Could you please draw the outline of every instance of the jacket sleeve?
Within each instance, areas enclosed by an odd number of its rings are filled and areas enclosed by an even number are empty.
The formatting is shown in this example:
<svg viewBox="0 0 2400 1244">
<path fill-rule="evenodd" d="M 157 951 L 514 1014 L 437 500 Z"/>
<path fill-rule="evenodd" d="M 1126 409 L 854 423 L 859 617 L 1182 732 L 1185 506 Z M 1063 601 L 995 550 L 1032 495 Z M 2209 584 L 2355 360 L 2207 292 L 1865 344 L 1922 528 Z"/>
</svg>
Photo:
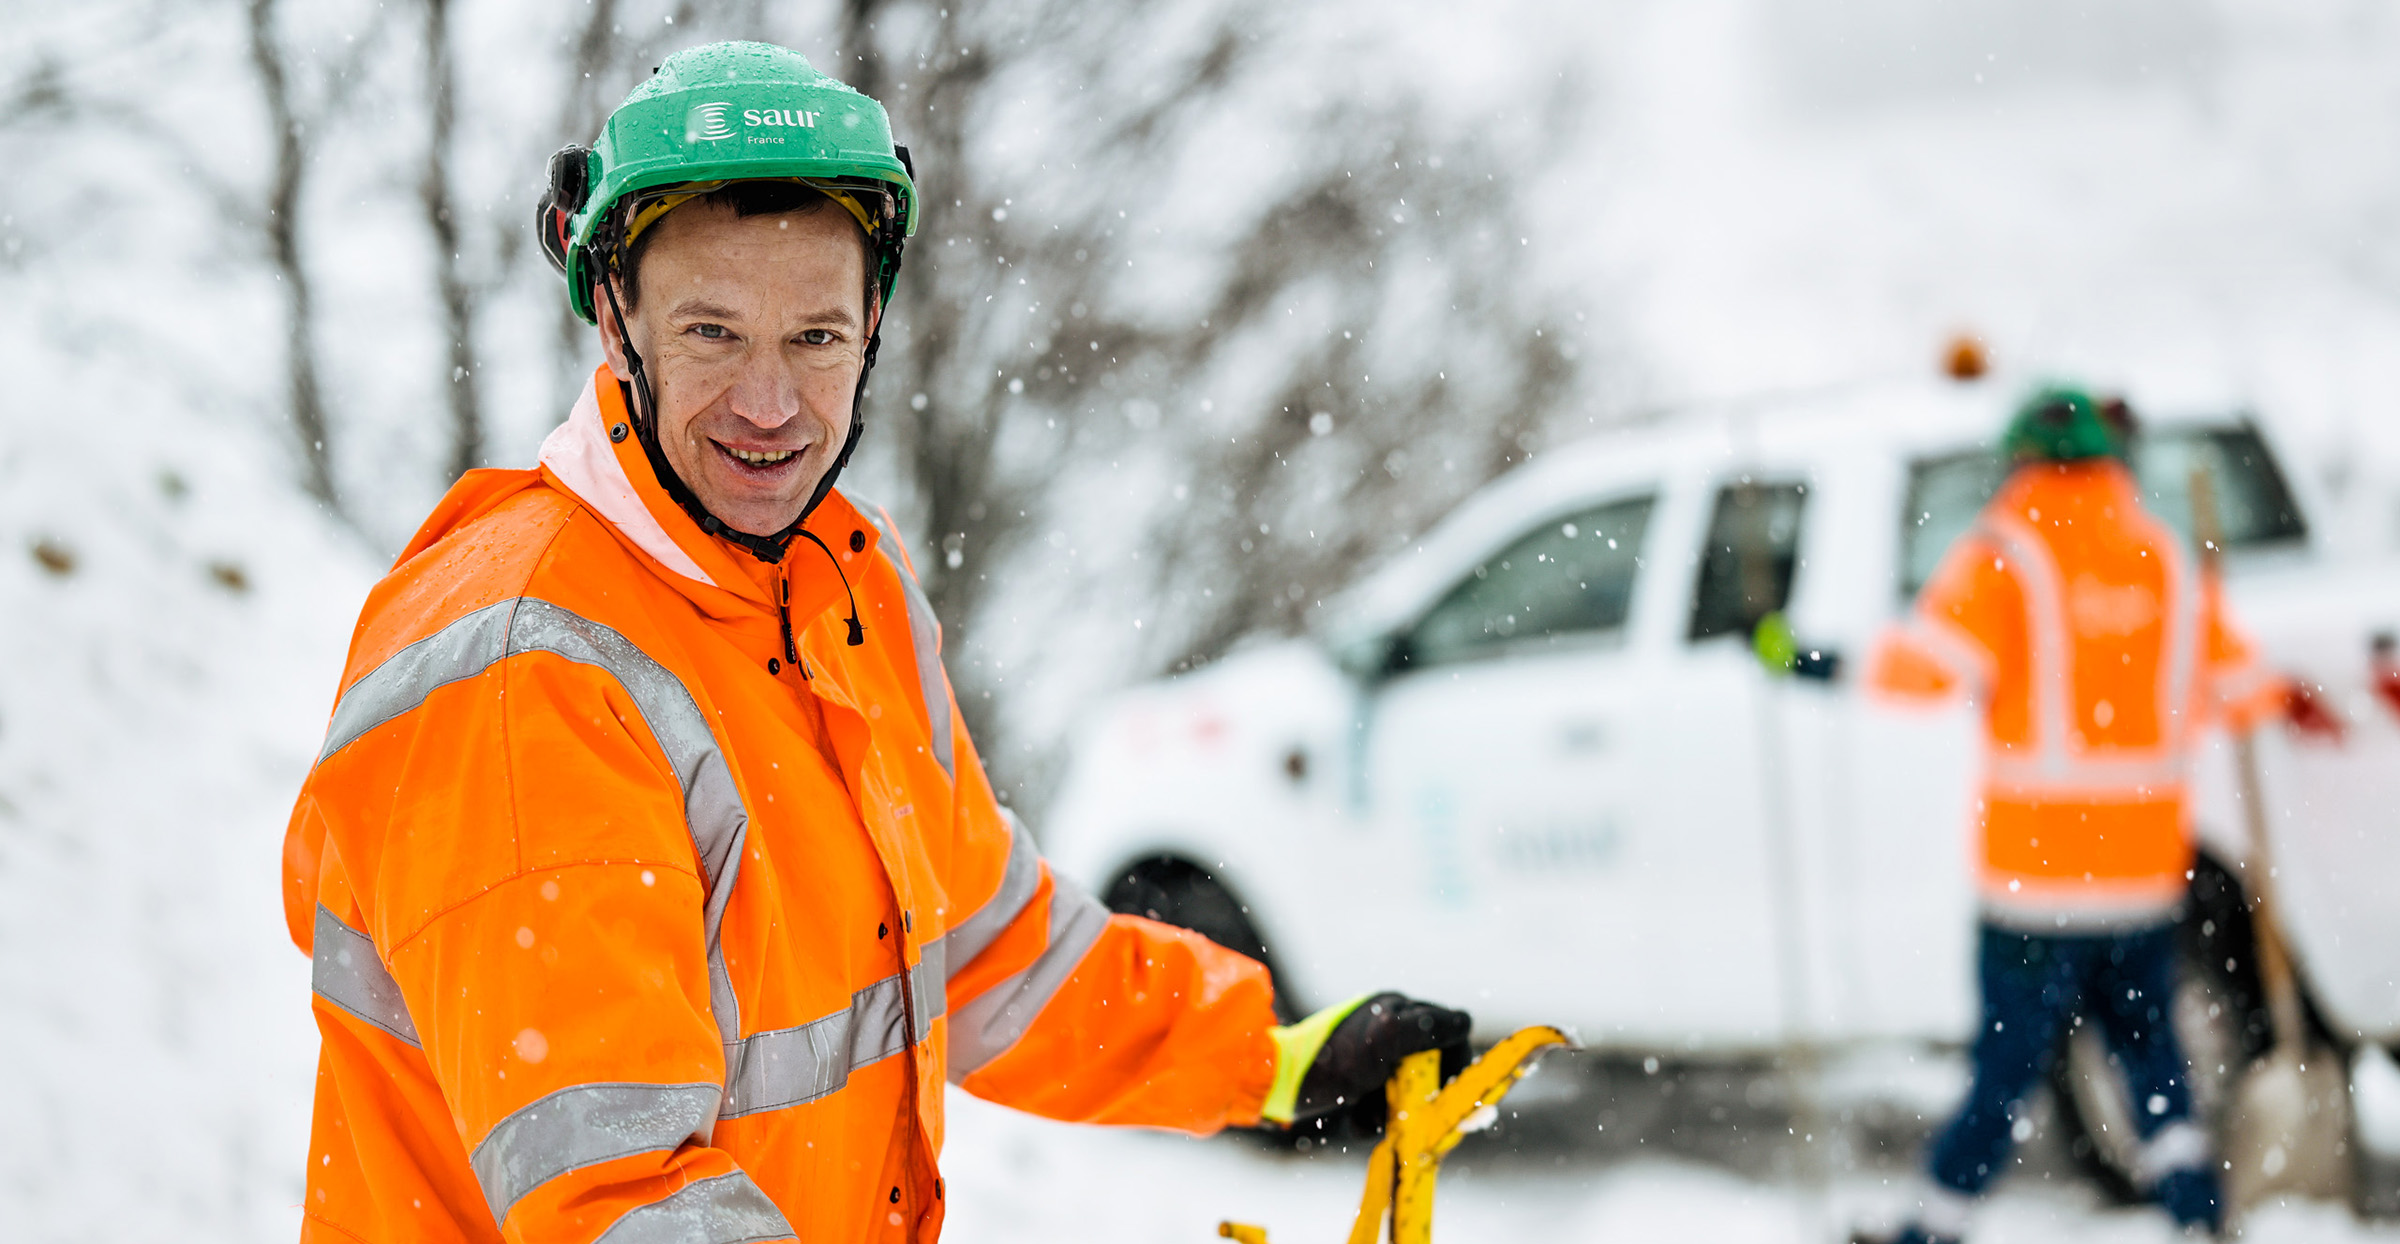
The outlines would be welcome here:
<svg viewBox="0 0 2400 1244">
<path fill-rule="evenodd" d="M 1953 545 L 1919 593 L 1908 617 L 1880 637 L 1870 662 L 1868 685 L 1875 694 L 1897 700 L 1938 700 L 1961 694 L 1988 704 L 1997 683 L 2000 662 L 2010 637 L 2006 610 L 1998 606 L 2002 594 L 2013 604 L 2017 590 L 1988 544 L 1970 532 Z"/>
<path fill-rule="evenodd" d="M 955 732 L 958 763 L 955 860 L 976 899 L 948 935 L 948 1069 L 951 1079 L 978 1096 L 1052 1118 L 1083 1122 L 1144 1125 L 1198 1133 L 1255 1123 L 1275 1071 L 1273 990 L 1264 966 L 1193 933 L 1134 916 L 1113 915 L 1041 859 L 1028 832 L 997 806 L 963 726 Z"/>
<path fill-rule="evenodd" d="M 700 1241 L 773 1239 L 791 1234 L 780 1212 L 725 1152 L 709 1146 L 725 1074 L 720 1032 L 711 1008 L 712 963 L 705 929 L 708 862 L 696 845 L 677 768 L 626 686 L 592 665 L 537 652 L 516 655 L 429 697 L 414 728 L 381 748 L 385 765 L 362 776 L 394 791 L 376 874 L 376 936 L 494 1218 L 508 1241 L 587 1242 L 607 1234 Z"/>
</svg>

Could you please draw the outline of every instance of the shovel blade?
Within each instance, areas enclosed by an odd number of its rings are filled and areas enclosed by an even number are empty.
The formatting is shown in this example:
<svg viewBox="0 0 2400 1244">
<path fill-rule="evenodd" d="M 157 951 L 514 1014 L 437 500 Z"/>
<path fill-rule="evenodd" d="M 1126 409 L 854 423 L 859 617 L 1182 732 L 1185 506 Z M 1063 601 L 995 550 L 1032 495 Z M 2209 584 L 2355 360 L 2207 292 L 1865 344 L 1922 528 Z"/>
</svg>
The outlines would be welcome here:
<svg viewBox="0 0 2400 1244">
<path fill-rule="evenodd" d="M 2321 1049 L 2305 1059 L 2296 1051 L 2278 1048 L 2251 1065 L 2236 1086 L 2226 1126 L 2225 1193 L 2236 1214 L 2272 1200 L 2288 1197 L 2347 1201 L 2352 1165 L 2348 1152 L 2348 1091 L 2339 1056 Z"/>
</svg>

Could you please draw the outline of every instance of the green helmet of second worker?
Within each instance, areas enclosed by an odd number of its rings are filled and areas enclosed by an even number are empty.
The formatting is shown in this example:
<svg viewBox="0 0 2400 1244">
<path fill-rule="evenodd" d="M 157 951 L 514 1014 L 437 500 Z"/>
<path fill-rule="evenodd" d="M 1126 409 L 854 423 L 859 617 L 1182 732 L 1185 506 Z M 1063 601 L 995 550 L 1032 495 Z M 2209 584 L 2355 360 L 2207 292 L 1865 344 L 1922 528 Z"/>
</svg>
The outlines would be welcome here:
<svg viewBox="0 0 2400 1244">
<path fill-rule="evenodd" d="M 2034 391 L 2020 404 L 2002 436 L 2001 451 L 2010 462 L 2072 462 L 2103 458 L 2124 458 L 2128 451 L 2132 417 L 2121 401 L 2100 398 L 2084 388 L 2064 385 L 2046 385 Z"/>
</svg>

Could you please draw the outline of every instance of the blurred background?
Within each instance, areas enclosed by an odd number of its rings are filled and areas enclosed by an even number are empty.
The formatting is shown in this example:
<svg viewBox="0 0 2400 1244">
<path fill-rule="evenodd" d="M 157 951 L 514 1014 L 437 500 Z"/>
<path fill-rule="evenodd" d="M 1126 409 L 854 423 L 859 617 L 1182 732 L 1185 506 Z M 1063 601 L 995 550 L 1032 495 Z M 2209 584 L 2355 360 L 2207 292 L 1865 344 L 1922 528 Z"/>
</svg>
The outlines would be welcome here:
<svg viewBox="0 0 2400 1244">
<path fill-rule="evenodd" d="M 594 135 L 604 114 L 670 50 L 721 37 L 779 41 L 887 103 L 926 192 L 848 489 L 892 507 L 945 624 L 950 675 L 1004 795 L 1040 827 L 1098 705 L 1123 689 L 1326 625 L 1331 601 L 1495 478 L 1633 428 L 1655 433 L 1701 412 L 1934 377 L 1944 341 L 1972 332 L 2005 371 L 2078 377 L 2153 402 L 2253 412 L 2309 503 L 2327 564 L 2375 566 L 2400 536 L 2400 12 L 2377 0 L 1832 0 L 905 2 L 366 0 L 0 0 L 0 377 L 0 1221 L 12 1240 L 284 1239 L 296 1232 L 315 1037 L 276 891 L 280 829 L 318 740 L 362 595 L 461 470 L 528 464 L 599 358 L 528 229 L 548 153 Z M 1786 1122 L 1736 1082 L 1724 1106 L 1619 1146 L 1527 1128 L 1462 1167 L 1444 1211 L 1460 1239 L 1809 1239 L 1898 1186 L 1912 1139 L 1826 1188 L 1759 1146 Z M 1126 1144 L 961 1103 L 952 1148 L 956 1239 L 1201 1239 L 1228 1213 L 1330 1238 L 1354 1202 L 1356 1159 L 1157 1138 Z M 2165 1239 L 2164 1223 L 2110 1205 L 2060 1159 L 2001 1198 L 1993 1238 Z M 2259 1220 L 2282 1239 L 2350 1239 L 2385 1232 L 2322 1203 Z M 1938 1119 L 1955 1073 L 1921 1093 Z"/>
</svg>

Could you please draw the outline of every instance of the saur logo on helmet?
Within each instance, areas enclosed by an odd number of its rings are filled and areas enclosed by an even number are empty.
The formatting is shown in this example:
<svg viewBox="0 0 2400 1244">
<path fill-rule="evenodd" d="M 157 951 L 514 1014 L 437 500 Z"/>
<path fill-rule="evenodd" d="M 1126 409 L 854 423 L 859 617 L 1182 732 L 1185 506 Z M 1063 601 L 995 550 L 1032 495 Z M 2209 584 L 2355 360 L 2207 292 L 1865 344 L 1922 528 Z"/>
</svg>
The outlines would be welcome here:
<svg viewBox="0 0 2400 1244">
<path fill-rule="evenodd" d="M 686 143 L 719 141 L 734 137 L 735 133 L 726 120 L 726 114 L 732 105 L 722 102 L 696 104 L 689 112 L 686 119 Z"/>
</svg>

